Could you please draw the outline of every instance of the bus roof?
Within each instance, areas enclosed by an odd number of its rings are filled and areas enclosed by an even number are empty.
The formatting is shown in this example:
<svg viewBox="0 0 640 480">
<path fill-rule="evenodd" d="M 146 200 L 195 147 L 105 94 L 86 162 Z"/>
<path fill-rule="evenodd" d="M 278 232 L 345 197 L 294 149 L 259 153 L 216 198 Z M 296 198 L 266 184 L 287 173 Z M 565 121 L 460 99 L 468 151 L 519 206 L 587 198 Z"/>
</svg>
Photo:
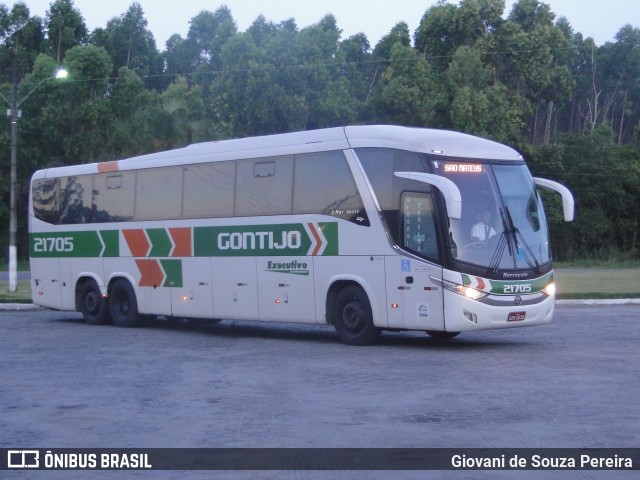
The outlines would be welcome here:
<svg viewBox="0 0 640 480">
<path fill-rule="evenodd" d="M 514 149 L 499 143 L 471 135 L 451 131 L 410 127 L 382 125 L 373 126 L 349 126 L 255 137 L 198 143 L 183 148 L 138 156 L 123 160 L 63 167 L 41 170 L 35 173 L 33 178 L 87 174 L 91 173 L 227 160 L 264 157 L 363 147 L 392 148 L 441 155 L 445 157 L 453 157 L 515 161 L 522 162 L 522 157 Z"/>
</svg>

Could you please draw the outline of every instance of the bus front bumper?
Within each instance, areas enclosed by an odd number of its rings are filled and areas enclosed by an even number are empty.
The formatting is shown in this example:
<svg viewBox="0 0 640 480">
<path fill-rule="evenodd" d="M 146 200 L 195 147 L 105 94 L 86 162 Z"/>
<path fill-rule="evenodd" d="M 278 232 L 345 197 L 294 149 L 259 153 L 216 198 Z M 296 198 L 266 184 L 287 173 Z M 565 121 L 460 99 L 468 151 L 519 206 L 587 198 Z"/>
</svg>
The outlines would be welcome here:
<svg viewBox="0 0 640 480">
<path fill-rule="evenodd" d="M 444 291 L 445 326 L 447 332 L 458 332 L 489 329 L 522 327 L 549 324 L 553 318 L 555 295 L 549 296 L 542 293 L 527 295 L 490 295 L 480 300 L 474 300 L 449 291 Z"/>
</svg>

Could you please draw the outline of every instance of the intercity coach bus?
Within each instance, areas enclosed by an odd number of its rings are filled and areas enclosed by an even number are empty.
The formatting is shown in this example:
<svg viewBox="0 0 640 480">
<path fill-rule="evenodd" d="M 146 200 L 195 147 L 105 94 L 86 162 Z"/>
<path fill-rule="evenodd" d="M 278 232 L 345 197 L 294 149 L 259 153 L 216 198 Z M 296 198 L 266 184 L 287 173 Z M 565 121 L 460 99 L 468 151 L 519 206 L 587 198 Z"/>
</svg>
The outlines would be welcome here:
<svg viewBox="0 0 640 480">
<path fill-rule="evenodd" d="M 356 345 L 371 344 L 383 330 L 421 330 L 436 338 L 450 338 L 464 331 L 538 325 L 552 321 L 555 290 L 546 217 L 536 185 L 561 193 L 565 221 L 573 219 L 573 197 L 567 188 L 553 181 L 532 177 L 521 155 L 499 143 L 456 132 L 394 126 L 349 126 L 319 130 L 197 144 L 184 148 L 122 160 L 39 170 L 32 177 L 29 211 L 31 277 L 34 303 L 54 309 L 81 311 L 87 323 L 136 327 L 155 315 L 175 319 L 228 319 L 292 322 L 333 325 L 342 341 Z"/>
</svg>

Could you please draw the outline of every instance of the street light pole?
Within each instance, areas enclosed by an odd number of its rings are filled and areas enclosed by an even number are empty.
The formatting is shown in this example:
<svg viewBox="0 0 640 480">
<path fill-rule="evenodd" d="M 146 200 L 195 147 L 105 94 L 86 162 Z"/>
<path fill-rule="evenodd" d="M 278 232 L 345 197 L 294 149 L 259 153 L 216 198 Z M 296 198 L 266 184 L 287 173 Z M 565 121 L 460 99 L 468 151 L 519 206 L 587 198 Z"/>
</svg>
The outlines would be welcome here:
<svg viewBox="0 0 640 480">
<path fill-rule="evenodd" d="M 0 95 L 10 105 L 10 110 L 7 112 L 10 117 L 11 123 L 11 145 L 10 168 L 10 205 L 9 240 L 9 292 L 15 292 L 17 288 L 17 126 L 18 120 L 21 116 L 20 106 L 40 85 L 49 80 L 56 78 L 66 78 L 68 72 L 63 69 L 59 69 L 55 75 L 44 79 L 37 84 L 22 100 L 18 100 L 17 95 L 18 84 L 17 77 L 17 68 L 13 67 L 13 75 L 11 101 L 9 102 L 4 95 Z"/>
<path fill-rule="evenodd" d="M 10 173 L 10 204 L 9 249 L 9 292 L 15 292 L 17 288 L 17 212 L 16 201 L 17 179 L 17 127 L 18 115 L 17 92 L 17 69 L 13 68 L 13 75 L 10 116 L 11 124 L 11 136 Z"/>
</svg>

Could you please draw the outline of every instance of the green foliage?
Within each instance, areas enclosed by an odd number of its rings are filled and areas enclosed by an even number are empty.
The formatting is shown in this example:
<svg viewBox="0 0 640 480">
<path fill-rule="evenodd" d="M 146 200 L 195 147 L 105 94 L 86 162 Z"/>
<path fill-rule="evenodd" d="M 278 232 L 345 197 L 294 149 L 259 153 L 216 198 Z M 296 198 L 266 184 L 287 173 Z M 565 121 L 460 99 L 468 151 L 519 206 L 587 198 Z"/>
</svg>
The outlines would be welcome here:
<svg viewBox="0 0 640 480">
<path fill-rule="evenodd" d="M 564 224 L 558 197 L 544 192 L 556 258 L 609 257 L 639 258 L 640 247 L 640 29 L 631 25 L 622 26 L 613 42 L 600 46 L 573 29 L 567 18 L 556 19 L 550 6 L 537 0 L 519 0 L 505 13 L 505 0 L 441 0 L 427 9 L 413 35 L 405 22 L 399 22 L 374 46 L 363 33 L 344 39 L 334 16 L 328 15 L 309 27 L 299 28 L 293 18 L 276 24 L 260 15 L 245 32 L 239 32 L 229 8 L 222 6 L 213 11 L 202 11 L 191 20 L 186 38 L 174 34 L 160 53 L 139 2 L 91 33 L 73 0 L 53 0 L 44 19 L 32 16 L 25 2 L 0 7 L 0 99 L 9 105 L 14 82 L 22 114 L 18 131 L 18 170 L 20 194 L 20 252 L 24 256 L 26 195 L 30 175 L 38 168 L 119 158 L 183 146 L 195 142 L 351 124 L 388 123 L 461 130 L 519 147 L 535 173 L 567 183 L 577 198 L 576 222 Z M 9 121 L 2 115 L 0 129 L 0 224 L 7 223 L 9 143 Z M 70 72 L 65 82 L 51 79 L 61 64 Z M 0 246 L 5 245 L 7 233 L 0 229 Z"/>
<path fill-rule="evenodd" d="M 59 62 L 64 58 L 65 53 L 74 46 L 85 45 L 88 40 L 88 31 L 83 18 L 79 11 L 73 5 L 73 0 L 55 0 L 50 6 L 45 19 L 45 26 L 47 33 L 47 43 L 46 48 L 52 57 Z"/>
<path fill-rule="evenodd" d="M 433 125 L 437 118 L 437 112 L 444 104 L 444 92 L 439 91 L 440 87 L 428 62 L 414 49 L 399 42 L 392 46 L 389 65 L 382 74 L 372 100 L 373 107 L 377 113 L 377 119 L 382 122 L 418 126 L 424 126 Z"/>
<path fill-rule="evenodd" d="M 638 254 L 640 227 L 640 151 L 634 147 L 617 145 L 614 141 L 614 132 L 607 126 L 597 129 L 589 136 L 565 136 L 559 139 L 557 144 L 540 148 L 534 154 L 534 159 L 531 163 L 535 173 L 559 179 L 572 190 L 576 199 L 576 219 L 572 225 L 564 224 L 560 216 L 560 206 L 556 199 L 547 197 L 553 242 L 557 254 L 560 258 L 591 257 L 606 258 L 619 252 L 628 252 L 633 256 Z"/>
</svg>

